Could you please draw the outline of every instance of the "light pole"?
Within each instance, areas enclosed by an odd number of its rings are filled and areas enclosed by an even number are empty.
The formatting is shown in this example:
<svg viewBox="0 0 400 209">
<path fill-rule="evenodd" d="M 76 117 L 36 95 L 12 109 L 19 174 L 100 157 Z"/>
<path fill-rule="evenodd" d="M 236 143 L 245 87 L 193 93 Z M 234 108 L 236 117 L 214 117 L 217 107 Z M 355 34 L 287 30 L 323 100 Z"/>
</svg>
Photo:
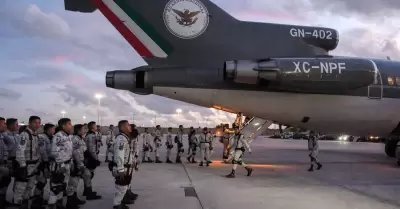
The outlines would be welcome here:
<svg viewBox="0 0 400 209">
<path fill-rule="evenodd" d="M 86 116 L 83 116 L 83 120 L 85 124 L 86 121 Z"/>
<path fill-rule="evenodd" d="M 101 100 L 103 97 L 103 95 L 101 94 L 95 94 L 95 98 L 98 99 L 98 108 L 97 112 L 98 116 L 98 120 L 97 123 L 101 125 L 100 122 L 100 110 Z"/>
<path fill-rule="evenodd" d="M 132 124 L 134 124 L 134 117 L 135 115 L 132 111 Z"/>
<path fill-rule="evenodd" d="M 61 112 L 63 119 L 65 117 L 66 111 L 62 110 Z"/>
</svg>

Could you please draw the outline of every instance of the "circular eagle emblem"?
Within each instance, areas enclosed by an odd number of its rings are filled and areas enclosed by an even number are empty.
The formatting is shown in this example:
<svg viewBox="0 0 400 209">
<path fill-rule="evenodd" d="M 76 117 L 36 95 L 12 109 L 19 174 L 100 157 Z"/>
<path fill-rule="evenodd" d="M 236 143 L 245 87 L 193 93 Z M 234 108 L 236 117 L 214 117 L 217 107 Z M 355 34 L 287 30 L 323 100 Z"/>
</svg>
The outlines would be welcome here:
<svg viewBox="0 0 400 209">
<path fill-rule="evenodd" d="M 195 38 L 199 36 L 204 33 L 208 26 L 209 22 L 209 14 L 207 9 L 201 1 L 197 0 L 170 0 L 165 7 L 163 16 L 165 24 L 168 30 L 174 35 L 180 38 L 185 39 L 190 39 Z"/>
</svg>

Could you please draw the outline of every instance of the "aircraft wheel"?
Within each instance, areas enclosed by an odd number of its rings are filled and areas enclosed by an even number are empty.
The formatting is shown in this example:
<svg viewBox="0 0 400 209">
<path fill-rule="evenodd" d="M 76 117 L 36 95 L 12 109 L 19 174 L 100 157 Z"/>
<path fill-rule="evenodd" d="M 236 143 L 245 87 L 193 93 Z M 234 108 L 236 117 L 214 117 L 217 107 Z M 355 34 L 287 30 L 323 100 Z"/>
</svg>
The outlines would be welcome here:
<svg viewBox="0 0 400 209">
<path fill-rule="evenodd" d="M 385 151 L 386 155 L 393 158 L 396 157 L 396 153 L 397 143 L 400 141 L 397 139 L 391 139 L 393 140 L 388 140 L 385 146 Z"/>
</svg>

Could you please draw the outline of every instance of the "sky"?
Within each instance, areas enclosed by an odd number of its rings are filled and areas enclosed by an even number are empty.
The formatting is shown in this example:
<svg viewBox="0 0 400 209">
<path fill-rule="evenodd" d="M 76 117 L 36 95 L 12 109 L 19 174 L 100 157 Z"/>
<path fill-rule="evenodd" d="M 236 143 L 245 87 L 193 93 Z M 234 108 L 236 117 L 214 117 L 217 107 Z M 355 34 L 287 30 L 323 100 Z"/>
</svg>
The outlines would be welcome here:
<svg viewBox="0 0 400 209">
<path fill-rule="evenodd" d="M 104 83 L 105 71 L 121 69 L 130 69 L 147 64 L 98 11 L 88 14 L 64 11 L 63 0 L 0 0 L 0 81 L 0 117 L 14 117 L 26 122 L 31 114 L 41 116 L 43 122 L 56 122 L 62 115 L 62 109 L 66 112 L 65 116 L 71 118 L 75 124 L 97 120 L 97 114 L 99 109 L 102 125 L 116 124 L 120 119 L 134 120 L 135 124 L 150 126 L 155 123 L 165 126 L 174 126 L 181 124 L 188 126 L 214 126 L 220 123 L 232 123 L 236 115 L 152 95 L 142 96 L 123 91 L 106 88 Z M 340 34 L 339 47 L 331 54 L 338 55 L 383 58 L 389 56 L 393 59 L 400 59 L 400 0 L 363 0 L 362 4 L 353 0 L 283 0 L 277 1 L 255 0 L 212 0 L 219 6 L 240 20 L 330 27 L 338 30 Z M 98 107 L 98 101 L 94 96 L 98 92 L 105 96 Z M 175 109 L 181 109 L 183 113 L 177 114 Z"/>
</svg>

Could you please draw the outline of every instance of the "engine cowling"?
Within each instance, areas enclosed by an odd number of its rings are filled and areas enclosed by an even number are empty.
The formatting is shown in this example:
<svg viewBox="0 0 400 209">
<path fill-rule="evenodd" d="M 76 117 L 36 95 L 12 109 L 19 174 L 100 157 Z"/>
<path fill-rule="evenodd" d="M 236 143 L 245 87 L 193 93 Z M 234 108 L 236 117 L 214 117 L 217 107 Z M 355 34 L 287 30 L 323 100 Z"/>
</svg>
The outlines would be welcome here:
<svg viewBox="0 0 400 209">
<path fill-rule="evenodd" d="M 149 86 L 147 82 L 146 81 L 146 74 L 147 76 L 146 70 L 148 69 L 141 67 L 131 70 L 124 70 L 108 71 L 106 74 L 106 86 L 110 88 L 125 90 L 128 90 L 132 92 L 137 94 L 144 95 L 152 94 L 152 86 Z"/>
<path fill-rule="evenodd" d="M 225 63 L 225 79 L 238 83 L 255 85 L 276 87 L 285 90 L 291 90 L 306 91 L 319 88 L 319 90 L 340 91 L 354 89 L 373 84 L 378 82 L 377 76 L 379 72 L 374 62 L 367 59 L 360 59 L 336 57 L 319 57 L 317 58 L 276 58 L 256 61 L 248 60 L 229 61 Z"/>
</svg>

